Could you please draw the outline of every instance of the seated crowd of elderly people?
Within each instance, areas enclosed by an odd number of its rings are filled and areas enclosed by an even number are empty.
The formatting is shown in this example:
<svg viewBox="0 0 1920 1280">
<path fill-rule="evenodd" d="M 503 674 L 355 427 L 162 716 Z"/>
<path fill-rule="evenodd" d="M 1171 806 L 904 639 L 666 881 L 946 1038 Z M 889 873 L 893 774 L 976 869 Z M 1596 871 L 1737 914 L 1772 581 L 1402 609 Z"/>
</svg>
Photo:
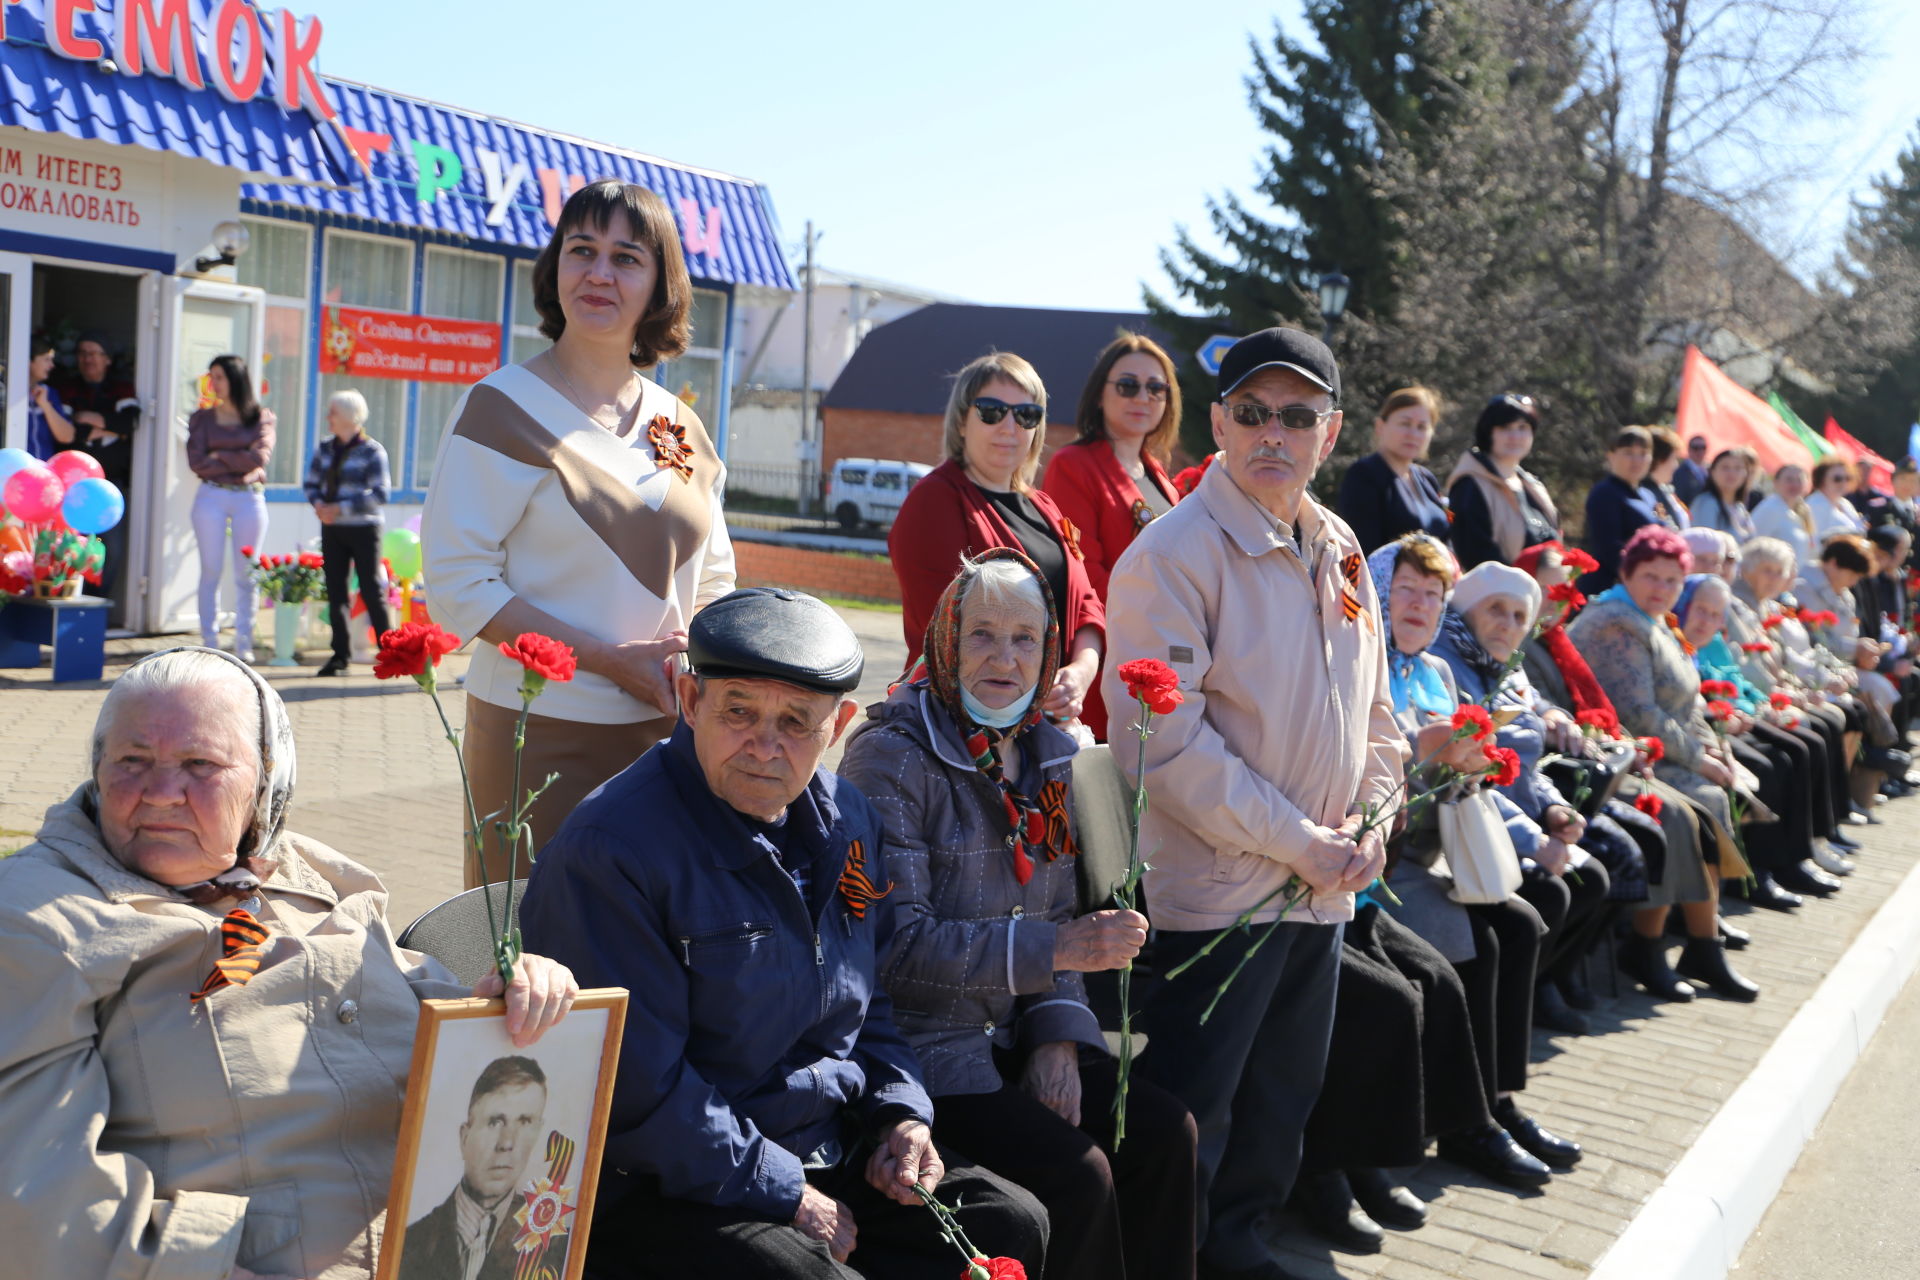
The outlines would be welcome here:
<svg viewBox="0 0 1920 1280">
<path fill-rule="evenodd" d="M 1338 367 L 1310 335 L 1268 329 L 1229 351 L 1211 413 L 1217 452 L 1183 501 L 1156 499 L 1064 636 L 1060 604 L 1089 580 L 1072 558 L 1048 569 L 1015 546 L 968 545 L 929 610 L 915 660 L 884 701 L 859 714 L 860 643 L 832 609 L 795 591 L 735 590 L 693 617 L 672 735 L 585 798 L 540 850 L 520 915 L 529 956 L 471 993 L 506 996 L 514 1040 L 529 1044 L 564 1016 L 581 985 L 631 992 L 586 1274 L 805 1277 L 938 1275 L 952 1258 L 916 1189 L 937 1190 L 979 1246 L 1050 1277 L 1285 1277 L 1264 1221 L 1288 1204 L 1340 1247 L 1363 1251 L 1428 1217 L 1403 1176 L 1429 1154 L 1515 1189 L 1539 1188 L 1583 1154 L 1522 1109 L 1534 1026 L 1583 1035 L 1598 1001 L 1585 976 L 1597 946 L 1656 999 L 1757 998 L 1727 957 L 1750 940 L 1719 913 L 1723 889 L 1779 911 L 1833 891 L 1880 791 L 1904 793 L 1910 670 L 1880 616 L 1904 617 L 1906 534 L 1893 525 L 1806 544 L 1661 521 L 1662 490 L 1644 486 L 1647 432 L 1618 439 L 1611 486 L 1647 512 L 1603 557 L 1612 582 L 1584 603 L 1572 582 L 1595 562 L 1535 533 L 1552 518 L 1518 469 L 1538 416 L 1524 396 L 1497 399 L 1455 481 L 1486 528 L 1468 572 L 1430 522 L 1367 547 L 1306 489 L 1340 432 Z M 216 650 L 182 648 L 132 666 L 102 704 L 88 778 L 0 870 L 0 1111 L 8 1120 L 5 1274 L 364 1278 L 375 1260 L 419 998 L 468 994 L 437 961 L 396 945 L 379 880 L 347 857 L 283 829 L 294 780 L 293 738 L 281 699 L 253 668 Z M 1117 670 L 1136 657 L 1168 664 L 1184 695 L 1144 740 L 1144 915 L 1083 876 L 1072 793 L 1088 705 L 1101 706 L 1126 785 L 1135 779 L 1137 706 Z M 1005 480 L 1026 492 L 1041 434 L 975 393 L 1031 396 L 1030 367 L 995 357 L 955 390 L 959 476 L 990 427 L 1031 449 Z M 1135 961 L 1140 1054 L 1117 1135 L 1114 973 Z M 1402 394 L 1372 470 L 1389 486 L 1418 468 L 1401 410 L 1434 406 Z M 1512 865 L 1511 891 L 1461 893 L 1466 841 L 1490 841 Z M 214 965 L 237 915 L 257 930 L 252 981 Z M 1714 465 L 1713 497 L 1734 504 L 1734 469 Z M 482 1240 L 463 1275 L 489 1277 Z"/>
</svg>

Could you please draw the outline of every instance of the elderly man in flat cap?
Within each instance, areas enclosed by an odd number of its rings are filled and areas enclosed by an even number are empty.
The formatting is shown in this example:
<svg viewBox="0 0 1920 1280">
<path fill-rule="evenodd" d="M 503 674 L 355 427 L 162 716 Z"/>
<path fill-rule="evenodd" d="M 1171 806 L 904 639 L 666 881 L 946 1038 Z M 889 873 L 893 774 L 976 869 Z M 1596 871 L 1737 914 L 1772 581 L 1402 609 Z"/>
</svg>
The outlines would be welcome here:
<svg viewBox="0 0 1920 1280">
<path fill-rule="evenodd" d="M 1199 1127 L 1201 1276 L 1277 1280 L 1288 1274 L 1263 1243 L 1260 1221 L 1286 1201 L 1298 1170 L 1305 1124 L 1323 1083 L 1344 922 L 1383 864 L 1382 829 L 1360 834 L 1367 808 L 1385 803 L 1401 777 L 1405 741 L 1393 718 L 1379 604 L 1354 533 L 1306 491 L 1341 429 L 1339 372 L 1327 347 L 1303 331 L 1275 328 L 1242 338 L 1223 357 L 1210 421 L 1220 456 L 1188 499 L 1145 529 L 1117 562 L 1110 584 L 1108 707 L 1132 703 L 1114 669 L 1134 659 L 1158 659 L 1177 672 L 1186 701 L 1155 722 L 1145 750 L 1145 782 L 1152 797 L 1140 846 L 1154 851 L 1145 882 L 1162 974 L 1195 957 L 1215 934 L 1251 912 L 1252 932 L 1239 932 L 1150 995 L 1142 1018 L 1149 1041 L 1142 1072 L 1186 1102 Z M 1216 990 L 1237 973 L 1210 1015 Z M 1134 752 L 1114 754 L 1130 773 Z M 1116 711 L 1116 742 L 1128 718 Z"/>
<path fill-rule="evenodd" d="M 1021 1259 L 1037 1275 L 1045 1253 L 1046 1213 L 1028 1193 L 973 1166 L 948 1169 L 929 1132 L 933 1109 L 876 974 L 890 931 L 882 824 L 861 794 L 818 766 L 852 718 L 864 659 L 854 633 L 827 605 L 794 591 L 739 590 L 707 606 L 689 628 L 689 673 L 676 680 L 683 715 L 672 736 L 587 797 L 539 854 L 520 913 L 527 946 L 567 962 L 583 984 L 631 990 L 587 1267 L 594 1278 L 665 1275 L 821 1278 L 923 1276 L 948 1265 L 952 1252 L 914 1188 L 937 1189 L 980 1249 Z"/>
</svg>

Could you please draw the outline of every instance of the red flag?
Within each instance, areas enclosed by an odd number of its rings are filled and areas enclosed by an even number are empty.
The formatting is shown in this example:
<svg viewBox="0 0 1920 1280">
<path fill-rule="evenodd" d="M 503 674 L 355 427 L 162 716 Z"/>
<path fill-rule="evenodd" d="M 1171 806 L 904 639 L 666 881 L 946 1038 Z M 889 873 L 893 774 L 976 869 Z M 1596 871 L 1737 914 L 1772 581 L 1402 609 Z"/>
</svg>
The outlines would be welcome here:
<svg viewBox="0 0 1920 1280">
<path fill-rule="evenodd" d="M 1675 429 L 1684 441 L 1698 434 L 1708 439 L 1711 454 L 1741 445 L 1753 449 L 1769 473 L 1789 463 L 1805 467 L 1813 465 L 1810 451 L 1766 402 L 1732 380 L 1691 344 L 1685 355 Z"/>
<path fill-rule="evenodd" d="M 1839 456 L 1854 464 L 1864 459 L 1870 464 L 1870 483 L 1875 488 L 1890 493 L 1892 489 L 1893 465 L 1843 429 L 1830 415 L 1823 426 L 1823 435 Z"/>
</svg>

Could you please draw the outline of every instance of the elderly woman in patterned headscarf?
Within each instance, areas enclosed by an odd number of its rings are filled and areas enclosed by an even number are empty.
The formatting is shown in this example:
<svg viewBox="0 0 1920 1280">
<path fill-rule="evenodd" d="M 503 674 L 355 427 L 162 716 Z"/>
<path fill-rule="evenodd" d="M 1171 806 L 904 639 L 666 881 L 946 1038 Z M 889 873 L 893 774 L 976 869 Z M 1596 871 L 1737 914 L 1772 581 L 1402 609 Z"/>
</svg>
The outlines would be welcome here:
<svg viewBox="0 0 1920 1280">
<path fill-rule="evenodd" d="M 1076 845 L 1067 798 L 1076 741 L 1042 715 L 1040 700 L 1060 660 L 1060 629 L 1049 588 L 1034 564 L 1018 551 L 999 547 L 965 562 L 934 608 L 923 659 L 850 741 L 838 772 L 872 802 L 885 825 L 894 933 L 883 976 L 900 1026 L 920 1056 L 943 1141 L 979 1164 L 1025 1187 L 1046 1205 L 1053 1225 L 1049 1277 L 1193 1276 L 1196 1130 L 1184 1106 L 1143 1079 L 1130 1081 L 1126 1142 L 1115 1152 L 1113 1100 L 1118 1075 L 1085 994 L 1083 973 L 1118 969 L 1134 957 L 1146 939 L 1147 920 L 1129 909 L 1077 914 Z"/>
<path fill-rule="evenodd" d="M 295 778 L 292 734 L 280 697 L 242 661 L 213 649 L 174 649 L 136 663 L 107 693 L 93 734 L 91 779 L 48 812 L 35 842 L 0 864 L 0 1121 L 9 1135 L 0 1170 L 10 1194 L 0 1204 L 0 1231 L 16 1274 L 173 1277 L 297 1276 L 318 1280 L 363 1280 L 373 1273 L 420 998 L 502 994 L 498 973 L 468 991 L 433 959 L 397 948 L 385 917 L 385 892 L 376 876 L 325 846 L 283 830 Z M 565 967 L 524 956 L 507 991 L 509 1031 L 528 1045 L 567 1012 L 577 989 Z"/>
</svg>

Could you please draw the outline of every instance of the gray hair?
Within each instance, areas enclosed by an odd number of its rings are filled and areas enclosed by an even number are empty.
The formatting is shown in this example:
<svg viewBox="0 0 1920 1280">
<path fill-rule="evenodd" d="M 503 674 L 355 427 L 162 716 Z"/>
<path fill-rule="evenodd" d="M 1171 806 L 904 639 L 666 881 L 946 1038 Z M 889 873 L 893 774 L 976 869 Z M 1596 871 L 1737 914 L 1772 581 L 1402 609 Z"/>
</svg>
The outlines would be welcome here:
<svg viewBox="0 0 1920 1280">
<path fill-rule="evenodd" d="M 1709 575 L 1695 587 L 1692 602 L 1699 603 L 1709 592 L 1718 595 L 1720 604 L 1723 608 L 1731 601 L 1731 588 L 1724 578 L 1717 575 Z"/>
<path fill-rule="evenodd" d="M 1791 576 L 1797 568 L 1797 556 L 1792 546 L 1784 540 L 1768 536 L 1758 536 L 1748 541 L 1740 551 L 1739 560 L 1739 571 L 1743 576 L 1758 564 L 1771 563 Z"/>
<path fill-rule="evenodd" d="M 97 776 L 105 748 L 106 735 L 118 713 L 120 703 L 147 693 L 227 686 L 241 696 L 247 722 L 244 734 L 255 747 L 257 764 L 264 768 L 264 760 L 260 758 L 260 745 L 263 736 L 259 704 L 249 681 L 228 658 L 207 650 L 183 649 L 160 654 L 135 664 L 114 682 L 100 706 L 91 738 L 89 777 Z"/>
<path fill-rule="evenodd" d="M 356 426 L 363 426 L 369 417 L 369 405 L 363 394 L 356 390 L 348 388 L 334 393 L 329 400 L 329 411 L 335 408 L 340 408 Z"/>
<path fill-rule="evenodd" d="M 1016 561 L 1003 557 L 988 559 L 970 559 L 963 556 L 959 576 L 961 583 L 955 602 L 963 609 L 970 598 L 992 606 L 1028 608 L 1040 615 L 1043 627 L 1049 620 L 1047 603 L 1039 577 Z"/>
</svg>

